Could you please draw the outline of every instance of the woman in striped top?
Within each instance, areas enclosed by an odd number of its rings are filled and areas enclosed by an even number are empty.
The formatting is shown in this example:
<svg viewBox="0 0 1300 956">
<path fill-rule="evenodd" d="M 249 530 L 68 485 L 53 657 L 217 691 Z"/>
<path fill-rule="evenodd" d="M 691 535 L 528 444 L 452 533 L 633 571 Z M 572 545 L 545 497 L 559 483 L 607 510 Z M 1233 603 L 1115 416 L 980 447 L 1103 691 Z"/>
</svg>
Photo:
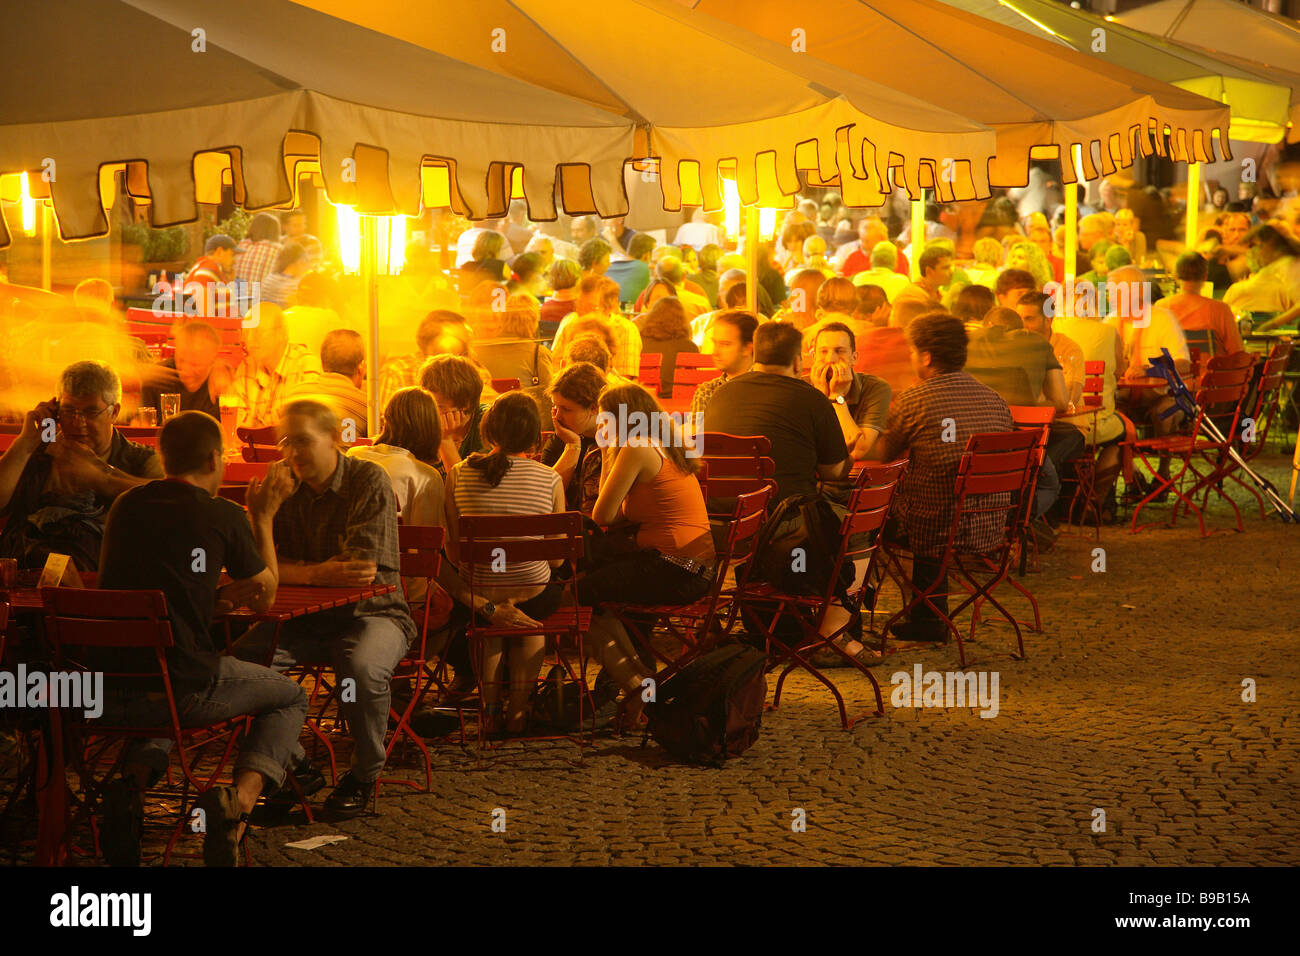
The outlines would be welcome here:
<svg viewBox="0 0 1300 956">
<path fill-rule="evenodd" d="M 587 572 L 578 584 L 578 603 L 599 608 L 603 603 L 688 604 L 707 596 L 713 580 L 715 551 L 703 494 L 696 476 L 697 464 L 686 456 L 681 428 L 664 412 L 653 395 L 638 384 L 607 387 L 598 398 L 601 411 L 597 440 L 604 453 L 599 493 L 592 516 L 597 525 L 619 527 L 633 533 L 634 548 L 607 558 Z M 624 627 L 613 615 L 598 612 L 593 617 L 589 635 L 608 675 L 625 690 L 623 720 L 626 727 L 636 723 L 643 706 L 640 688 L 652 669 L 645 667 Z"/>
<path fill-rule="evenodd" d="M 459 520 L 462 515 L 526 515 L 563 512 L 566 508 L 562 483 L 558 473 L 527 456 L 540 441 L 540 414 L 535 400 L 521 392 L 510 392 L 498 399 L 485 413 L 481 427 L 482 438 L 491 450 L 474 454 L 454 466 L 448 476 L 445 495 L 449 558 L 458 564 Z M 551 582 L 551 565 L 544 561 L 507 561 L 503 570 L 492 564 L 473 567 L 474 612 L 495 626 L 534 626 L 557 609 L 561 592 L 560 582 Z M 486 721 L 482 733 L 495 734 L 503 727 L 508 734 L 524 730 L 527 708 L 544 656 L 544 636 L 532 635 L 511 640 L 509 690 L 504 712 L 499 699 L 503 653 L 501 638 L 486 638 L 480 675 Z M 471 585 L 468 564 L 460 563 L 460 574 L 467 587 Z"/>
</svg>

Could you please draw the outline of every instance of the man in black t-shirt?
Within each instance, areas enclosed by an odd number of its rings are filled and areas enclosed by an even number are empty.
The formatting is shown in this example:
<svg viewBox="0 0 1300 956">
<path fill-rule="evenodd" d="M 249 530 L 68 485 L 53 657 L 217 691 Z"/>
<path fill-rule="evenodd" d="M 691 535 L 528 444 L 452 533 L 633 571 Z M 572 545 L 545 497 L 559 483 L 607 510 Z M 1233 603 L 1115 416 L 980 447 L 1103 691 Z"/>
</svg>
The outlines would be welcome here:
<svg viewBox="0 0 1300 956">
<path fill-rule="evenodd" d="M 251 714 L 252 728 L 242 741 L 234 767 L 234 787 L 215 787 L 201 795 L 197 806 L 205 812 L 205 860 L 211 865 L 232 865 L 247 815 L 268 783 L 273 790 L 284 782 L 285 768 L 301 758 L 298 737 L 308 704 L 299 684 L 262 666 L 218 654 L 209 633 L 218 600 L 218 586 L 223 567 L 233 580 L 221 593 L 223 603 L 265 610 L 274 600 L 279 578 L 271 522 L 294 484 L 283 465 L 272 465 L 265 480 L 251 482 L 246 498 L 253 526 L 237 504 L 215 496 L 224 473 L 221 429 L 216 420 L 200 412 L 183 412 L 165 424 L 158 439 L 166 478 L 134 488 L 118 497 L 107 517 L 100 560 L 99 587 L 106 589 L 158 589 L 164 592 L 174 643 L 165 654 L 180 725 L 199 726 Z M 110 865 L 138 865 L 141 792 L 167 768 L 171 739 L 133 741 L 124 759 L 123 778 L 106 787 L 104 849 Z M 113 725 L 166 726 L 170 718 L 161 678 L 121 678 L 108 684 L 102 722 Z M 103 670 L 146 673 L 156 670 L 152 649 L 106 651 Z"/>
<path fill-rule="evenodd" d="M 793 494 L 816 494 L 818 478 L 833 479 L 845 476 L 850 464 L 842 429 L 828 399 L 801 377 L 802 332 L 791 324 L 770 322 L 759 325 L 754 335 L 754 362 L 752 370 L 729 380 L 712 394 L 697 432 L 719 432 L 739 436 L 764 435 L 770 440 L 777 485 L 777 502 Z M 701 452 L 708 455 L 707 438 Z"/>
</svg>

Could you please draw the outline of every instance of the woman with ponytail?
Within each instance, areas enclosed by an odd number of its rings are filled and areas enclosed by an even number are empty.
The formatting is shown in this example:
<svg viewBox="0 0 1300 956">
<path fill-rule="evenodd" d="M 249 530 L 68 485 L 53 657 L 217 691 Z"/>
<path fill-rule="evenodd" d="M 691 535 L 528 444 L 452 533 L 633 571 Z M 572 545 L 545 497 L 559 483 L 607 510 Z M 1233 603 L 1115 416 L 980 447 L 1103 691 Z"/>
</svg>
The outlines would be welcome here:
<svg viewBox="0 0 1300 956">
<path fill-rule="evenodd" d="M 501 396 L 485 413 L 481 427 L 482 440 L 487 449 L 455 464 L 448 476 L 445 497 L 448 535 L 447 550 L 451 561 L 458 562 L 459 517 L 463 515 L 526 515 L 563 512 L 565 508 L 563 485 L 557 472 L 528 457 L 540 441 L 540 413 L 534 398 L 518 390 Z M 474 609 L 481 622 L 501 626 L 535 625 L 559 607 L 562 584 L 551 581 L 551 567 L 546 561 L 511 561 L 507 558 L 505 569 L 477 564 L 474 569 Z M 520 733 L 525 729 L 528 706 L 544 656 L 544 639 L 540 634 L 511 639 L 508 695 L 503 709 L 500 697 L 503 651 L 501 638 L 485 639 L 483 665 L 480 676 L 486 722 L 480 733 Z M 461 564 L 459 573 L 467 588 L 470 582 L 468 565 Z M 466 621 L 471 609 L 463 608 Z"/>
</svg>

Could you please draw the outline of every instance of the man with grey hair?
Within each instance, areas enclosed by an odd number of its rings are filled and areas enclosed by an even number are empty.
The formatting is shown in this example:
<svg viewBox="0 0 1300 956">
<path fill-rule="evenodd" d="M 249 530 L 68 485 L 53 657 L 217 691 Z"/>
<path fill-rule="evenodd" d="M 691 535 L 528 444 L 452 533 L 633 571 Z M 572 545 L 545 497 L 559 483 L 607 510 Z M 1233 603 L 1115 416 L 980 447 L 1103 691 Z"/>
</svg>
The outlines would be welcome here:
<svg viewBox="0 0 1300 956">
<path fill-rule="evenodd" d="M 21 433 L 0 459 L 0 515 L 8 519 L 0 539 L 0 557 L 17 558 L 22 568 L 41 568 L 50 553 L 68 554 L 81 571 L 97 570 L 105 517 L 112 502 L 126 490 L 163 476 L 161 464 L 153 449 L 127 441 L 113 426 L 121 407 L 122 388 L 118 375 L 104 362 L 84 361 L 67 366 L 61 374 L 58 397 L 42 402 L 26 414 Z"/>
</svg>

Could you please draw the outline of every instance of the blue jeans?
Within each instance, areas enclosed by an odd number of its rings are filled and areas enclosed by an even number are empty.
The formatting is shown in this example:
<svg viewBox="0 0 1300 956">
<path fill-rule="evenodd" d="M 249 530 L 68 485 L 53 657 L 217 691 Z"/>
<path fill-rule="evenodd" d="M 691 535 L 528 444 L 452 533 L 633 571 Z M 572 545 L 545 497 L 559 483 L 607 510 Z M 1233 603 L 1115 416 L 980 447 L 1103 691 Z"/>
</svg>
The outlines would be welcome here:
<svg viewBox="0 0 1300 956">
<path fill-rule="evenodd" d="M 184 695 L 175 700 L 181 728 L 203 726 L 243 715 L 253 715 L 251 731 L 241 739 L 234 770 L 253 770 L 264 776 L 273 787 L 281 786 L 294 753 L 302 753 L 297 741 L 307 710 L 307 698 L 298 683 L 265 667 L 225 656 L 218 659 L 218 672 L 204 690 Z M 167 700 L 160 694 L 108 689 L 101 724 L 148 727 L 168 724 Z M 167 738 L 132 741 L 127 748 L 125 762 L 144 764 L 158 777 L 166 772 L 173 741 Z M 93 722 L 87 725 L 93 732 Z"/>
<path fill-rule="evenodd" d="M 350 618 L 341 622 L 320 620 L 320 615 L 309 615 L 285 623 L 281 628 L 271 667 L 278 672 L 299 664 L 331 664 L 340 682 L 352 680 L 355 692 L 340 690 L 339 707 L 351 730 L 355 744 L 351 772 L 361 783 L 370 783 L 378 778 L 385 762 L 384 740 L 388 725 L 391 679 L 396 667 L 408 649 L 407 635 L 393 619 L 375 615 Z M 234 654 L 245 660 L 266 661 L 275 632 L 273 623 L 257 624 L 235 643 Z"/>
</svg>

